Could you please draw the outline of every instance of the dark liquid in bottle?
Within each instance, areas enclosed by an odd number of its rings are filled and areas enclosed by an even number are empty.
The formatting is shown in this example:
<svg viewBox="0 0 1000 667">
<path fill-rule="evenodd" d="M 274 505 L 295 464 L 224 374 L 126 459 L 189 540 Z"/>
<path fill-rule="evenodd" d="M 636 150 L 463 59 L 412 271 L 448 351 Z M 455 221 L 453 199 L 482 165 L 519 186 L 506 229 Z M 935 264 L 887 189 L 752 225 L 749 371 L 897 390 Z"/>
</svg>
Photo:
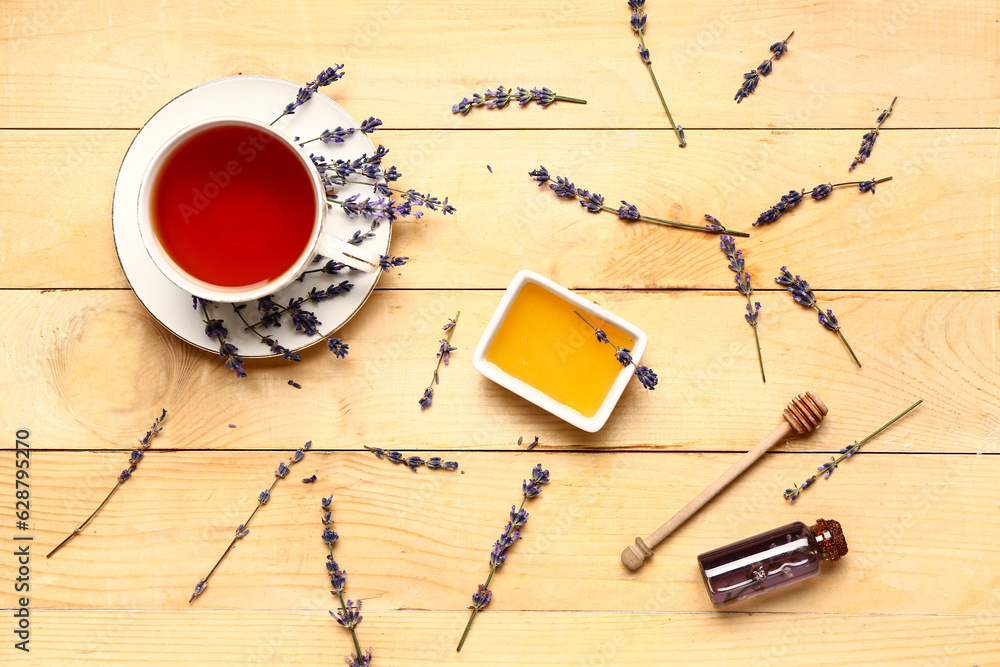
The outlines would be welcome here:
<svg viewBox="0 0 1000 667">
<path fill-rule="evenodd" d="M 821 559 L 814 534 L 804 523 L 796 522 L 740 541 L 698 556 L 698 560 L 706 586 L 715 606 L 753 597 L 761 593 L 805 579 L 818 573 Z"/>
</svg>

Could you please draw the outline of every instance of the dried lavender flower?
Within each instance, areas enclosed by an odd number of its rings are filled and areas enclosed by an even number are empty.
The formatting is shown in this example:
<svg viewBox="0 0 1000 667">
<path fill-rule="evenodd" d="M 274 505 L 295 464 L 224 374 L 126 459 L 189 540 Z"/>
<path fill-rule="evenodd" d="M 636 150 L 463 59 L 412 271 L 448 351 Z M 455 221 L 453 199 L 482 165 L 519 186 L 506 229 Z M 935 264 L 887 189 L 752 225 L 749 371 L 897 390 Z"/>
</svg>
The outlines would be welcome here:
<svg viewBox="0 0 1000 667">
<path fill-rule="evenodd" d="M 104 499 L 92 513 L 60 543 L 47 554 L 46 558 L 50 557 L 69 542 L 75 536 L 80 533 L 83 529 L 98 513 L 107 503 L 120 486 L 132 476 L 154 436 L 162 431 L 162 423 L 165 419 L 167 412 L 164 408 L 160 415 L 154 421 L 151 427 L 139 441 L 140 447 L 130 452 L 129 466 L 120 473 L 115 484 Z"/>
<path fill-rule="evenodd" d="M 841 462 L 849 458 L 859 450 L 861 446 L 878 435 L 922 403 L 922 400 L 918 400 L 908 408 L 865 438 L 856 442 L 852 445 L 839 450 L 840 456 L 835 458 L 831 457 L 830 461 L 818 467 L 818 472 L 803 482 L 801 486 L 795 485 L 790 489 L 784 490 L 784 499 L 794 502 L 802 491 L 818 479 L 821 474 L 827 480 Z"/>
<path fill-rule="evenodd" d="M 537 169 L 529 172 L 529 176 L 541 186 L 548 183 L 550 189 L 558 196 L 562 197 L 579 199 L 582 207 L 593 213 L 604 211 L 614 213 L 621 219 L 629 221 L 641 220 L 663 225 L 712 233 L 728 233 L 735 236 L 748 237 L 747 233 L 727 230 L 718 220 L 710 216 L 705 216 L 712 223 L 705 226 L 683 223 L 642 215 L 635 206 L 621 199 L 622 206 L 616 208 L 605 205 L 603 196 L 575 186 L 569 179 L 561 176 L 556 176 L 554 181 L 545 167 L 541 166 Z"/>
<path fill-rule="evenodd" d="M 838 335 L 860 369 L 861 365 L 848 342 L 841 332 L 839 324 L 832 311 L 828 309 L 825 313 L 816 302 L 815 296 L 808 282 L 803 279 L 798 275 L 793 276 L 784 265 L 780 274 L 774 281 L 782 285 L 792 294 L 794 301 L 807 308 L 815 308 L 819 314 L 819 322 Z"/>
<path fill-rule="evenodd" d="M 392 450 L 388 452 L 381 448 L 364 445 L 365 449 L 369 450 L 380 459 L 384 458 L 394 463 L 407 466 L 411 471 L 416 472 L 418 467 L 424 465 L 432 469 L 438 469 L 453 470 L 457 469 L 459 464 L 454 461 L 444 461 L 439 457 L 435 457 L 425 460 L 417 456 L 411 456 L 407 457 L 397 451 Z"/>
<path fill-rule="evenodd" d="M 474 94 L 472 99 L 466 98 L 452 107 L 453 114 L 467 115 L 473 107 L 483 107 L 500 109 L 508 106 L 511 100 L 516 100 L 519 106 L 525 106 L 533 101 L 542 106 L 546 107 L 557 101 L 562 101 L 580 104 L 587 104 L 586 100 L 558 95 L 546 87 L 539 89 L 534 88 L 530 90 L 518 87 L 516 93 L 499 85 L 496 91 L 487 90 L 485 94 Z"/>
<path fill-rule="evenodd" d="M 853 161 L 849 169 L 850 172 L 860 164 L 865 162 L 870 156 L 876 140 L 880 132 L 880 128 L 887 118 L 891 115 L 894 104 L 898 98 L 895 96 L 888 109 L 886 109 L 877 117 L 877 126 L 864 135 L 859 151 L 858 155 Z"/>
<path fill-rule="evenodd" d="M 720 246 L 729 261 L 728 268 L 735 273 L 734 280 L 736 284 L 736 290 L 746 297 L 747 302 L 745 319 L 752 326 L 755 338 L 762 381 L 766 382 L 758 336 L 757 325 L 760 308 L 759 302 L 752 302 L 751 297 L 752 292 L 751 275 L 746 270 L 742 251 L 736 249 L 735 240 L 732 236 L 722 235 L 720 239 Z"/>
<path fill-rule="evenodd" d="M 344 64 L 338 64 L 331 68 L 329 67 L 319 73 L 315 79 L 304 87 L 299 89 L 295 100 L 287 105 L 279 116 L 269 124 L 272 125 L 286 115 L 294 114 L 299 107 L 311 98 L 314 93 L 321 87 L 324 87 L 342 78 L 344 74 L 343 70 Z"/>
<path fill-rule="evenodd" d="M 759 215 L 757 220 L 751 225 L 755 227 L 759 225 L 774 222 L 786 212 L 790 210 L 802 201 L 807 190 L 804 189 L 800 191 L 792 190 L 781 197 L 779 202 Z M 813 200 L 817 201 L 828 197 L 834 188 L 854 185 L 858 185 L 861 192 L 873 192 L 876 184 L 892 180 L 891 176 L 876 180 L 847 182 L 832 184 L 821 184 L 816 186 L 809 191 Z"/>
<path fill-rule="evenodd" d="M 439 372 L 442 362 L 447 365 L 450 359 L 450 353 L 458 348 L 451 347 L 450 343 L 460 315 L 460 310 L 454 319 L 449 318 L 448 324 L 442 327 L 447 333 L 446 338 L 441 340 L 439 350 L 437 354 L 437 362 L 430 385 L 425 389 L 422 396 L 418 401 L 421 412 L 432 405 L 433 400 L 434 390 L 434 385 L 439 383 Z"/>
<path fill-rule="evenodd" d="M 630 365 L 634 366 L 634 374 L 639 380 L 643 387 L 649 390 L 654 390 L 658 382 L 658 377 L 652 370 L 645 366 L 636 366 L 632 358 L 630 349 L 624 348 L 620 348 L 608 339 L 606 333 L 602 330 L 595 327 L 577 311 L 573 311 L 594 331 L 598 341 L 612 345 L 616 351 L 616 359 L 626 368 Z"/>
<path fill-rule="evenodd" d="M 302 386 L 300 384 L 292 380 L 288 380 L 288 385 L 301 390 Z"/>
<path fill-rule="evenodd" d="M 341 125 L 333 129 L 326 129 L 322 131 L 320 135 L 312 139 L 299 143 L 300 147 L 315 141 L 320 141 L 325 144 L 334 143 L 344 143 L 346 139 L 353 135 L 357 131 L 366 134 L 374 133 L 379 127 L 383 125 L 382 121 L 372 116 L 368 120 L 364 121 L 356 128 L 343 128 Z"/>
<path fill-rule="evenodd" d="M 225 558 L 235 546 L 236 542 L 246 536 L 249 532 L 249 526 L 252 520 L 261 507 L 269 500 L 272 492 L 279 480 L 288 475 L 290 467 L 283 462 L 279 462 L 278 470 L 274 472 L 275 478 L 271 485 L 259 495 L 257 504 L 246 521 L 238 526 L 233 537 L 226 549 L 206 576 L 198 581 L 188 604 L 193 603 L 194 599 L 203 593 L 207 586 L 210 579 Z M 289 464 L 293 464 L 302 459 L 304 455 L 312 446 L 312 441 L 308 441 L 293 454 Z"/>
<path fill-rule="evenodd" d="M 734 97 L 734 99 L 738 104 L 746 97 L 754 92 L 758 84 L 761 77 L 766 77 L 771 73 L 773 68 L 772 61 L 780 59 L 782 55 L 788 51 L 787 42 L 794 34 L 794 30 L 785 39 L 770 46 L 772 56 L 760 64 L 756 69 L 744 74 L 744 81 Z"/>
<path fill-rule="evenodd" d="M 645 45 L 644 36 L 648 15 L 644 10 L 645 0 L 628 0 L 628 5 L 631 11 L 630 18 L 630 26 L 639 38 L 638 52 L 652 79 L 660 101 L 678 141 L 679 147 L 687 146 L 682 128 L 676 124 L 666 103 L 652 67 L 649 49 Z"/>
<path fill-rule="evenodd" d="M 320 537 L 330 550 L 326 558 L 326 570 L 331 582 L 333 594 L 337 596 L 341 608 L 337 612 L 329 611 L 330 615 L 335 618 L 339 625 L 350 631 L 352 639 L 356 652 L 346 659 L 348 664 L 361 665 L 369 665 L 372 658 L 372 649 L 362 654 L 355 629 L 362 619 L 360 598 L 356 603 L 349 599 L 345 604 L 343 593 L 346 583 L 346 571 L 342 570 L 334 558 L 333 547 L 340 537 L 333 529 L 333 524 L 331 506 L 333 496 L 321 500 L 323 530 Z"/>
<path fill-rule="evenodd" d="M 533 468 L 530 480 L 524 479 L 522 486 L 522 499 L 520 507 L 516 509 L 512 506 L 510 516 L 510 521 L 506 526 L 499 539 L 495 542 L 490 554 L 490 571 L 485 583 L 480 585 L 477 591 L 473 596 L 472 613 L 458 645 L 456 651 L 461 651 L 476 614 L 484 609 L 490 602 L 492 598 L 492 593 L 488 587 L 496 571 L 506 560 L 510 547 L 520 538 L 521 530 L 528 520 L 528 513 L 523 509 L 526 499 L 536 497 L 541 493 L 541 485 L 549 482 L 549 471 L 541 469 L 541 463 Z"/>
</svg>

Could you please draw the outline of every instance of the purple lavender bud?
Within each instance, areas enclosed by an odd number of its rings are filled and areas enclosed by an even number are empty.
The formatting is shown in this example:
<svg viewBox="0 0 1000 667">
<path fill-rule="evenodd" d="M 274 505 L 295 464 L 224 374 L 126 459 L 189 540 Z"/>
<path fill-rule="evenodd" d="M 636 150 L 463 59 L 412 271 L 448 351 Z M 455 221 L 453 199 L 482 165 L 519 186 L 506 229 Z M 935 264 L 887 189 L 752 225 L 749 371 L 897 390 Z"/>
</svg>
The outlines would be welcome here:
<svg viewBox="0 0 1000 667">
<path fill-rule="evenodd" d="M 705 228 L 710 230 L 717 231 L 723 231 L 726 229 L 719 220 L 713 216 L 708 214 L 704 214 L 704 218 L 709 221 L 709 224 L 705 225 Z"/>
<path fill-rule="evenodd" d="M 581 200 L 581 205 L 589 211 L 593 213 L 598 213 L 603 209 L 604 197 L 596 193 L 587 193 L 584 200 Z"/>
<path fill-rule="evenodd" d="M 337 623 L 348 629 L 353 629 L 360 623 L 363 618 L 360 613 L 362 604 L 360 598 L 355 604 L 352 600 L 348 600 L 346 607 L 346 613 L 339 609 L 336 616 Z"/>
<path fill-rule="evenodd" d="M 339 539 L 339 535 L 334 531 L 327 528 L 323 532 L 321 536 L 324 542 L 331 545 L 335 543 Z"/>
<path fill-rule="evenodd" d="M 490 604 L 492 597 L 492 592 L 484 585 L 480 584 L 478 587 L 478 591 L 472 596 L 473 604 L 472 608 L 478 611 L 480 611 Z"/>
<path fill-rule="evenodd" d="M 280 462 L 278 468 L 275 472 L 275 476 L 278 478 L 283 478 L 289 473 L 290 469 L 284 462 Z"/>
<path fill-rule="evenodd" d="M 190 601 L 197 597 L 204 592 L 207 587 L 207 582 L 204 578 L 196 584 L 196 587 Z"/>
<path fill-rule="evenodd" d="M 533 88 L 531 92 L 537 104 L 546 107 L 555 101 L 556 95 L 553 91 L 546 87 L 539 89 Z"/>
<path fill-rule="evenodd" d="M 329 350 L 334 353 L 336 358 L 345 358 L 349 352 L 349 344 L 343 343 L 342 339 L 336 338 L 328 338 L 327 342 Z"/>
<path fill-rule="evenodd" d="M 536 484 L 549 483 L 549 470 L 542 470 L 541 464 L 536 464 L 532 471 L 532 482 Z"/>
<path fill-rule="evenodd" d="M 517 88 L 518 92 L 516 96 L 519 106 L 523 106 L 530 103 L 534 99 L 534 95 L 531 90 L 520 87 Z"/>
<path fill-rule="evenodd" d="M 365 134 L 370 134 L 376 131 L 383 123 L 381 120 L 372 116 L 361 123 L 358 129 Z"/>
<path fill-rule="evenodd" d="M 633 205 L 621 199 L 622 206 L 618 210 L 618 216 L 620 219 L 631 220 L 637 220 L 640 216 L 638 209 Z"/>
<path fill-rule="evenodd" d="M 782 55 L 788 51 L 787 40 L 775 43 L 770 46 L 770 51 L 774 52 L 774 59 L 780 59 Z"/>
<path fill-rule="evenodd" d="M 460 113 L 463 115 L 467 115 L 472 107 L 472 101 L 467 98 L 463 98 L 463 100 L 452 107 L 453 114 L 456 113 Z"/>
<path fill-rule="evenodd" d="M 499 568 L 505 560 L 507 553 L 507 549 L 498 540 L 492 549 L 490 557 L 490 562 L 491 568 Z"/>
<path fill-rule="evenodd" d="M 756 70 L 744 74 L 744 80 L 734 99 L 739 103 L 747 96 L 754 92 L 759 82 L 759 75 Z"/>
<path fill-rule="evenodd" d="M 522 489 L 523 495 L 527 498 L 535 497 L 540 494 L 541 490 L 538 484 L 532 483 L 529 484 L 526 480 L 523 482 Z"/>
<path fill-rule="evenodd" d="M 333 497 L 332 495 L 329 497 L 321 499 L 321 507 L 325 510 L 330 508 L 332 501 Z"/>
<path fill-rule="evenodd" d="M 128 469 L 122 471 L 118 478 L 119 485 L 131 477 L 131 471 Z"/>
<path fill-rule="evenodd" d="M 637 11 L 632 13 L 630 23 L 634 31 L 639 32 L 645 27 L 647 16 L 646 14 Z"/>
<path fill-rule="evenodd" d="M 440 341 L 440 347 L 436 357 L 443 357 L 443 361 L 444 365 L 448 365 L 450 360 L 450 352 L 459 349 L 451 345 L 445 338 Z"/>
<path fill-rule="evenodd" d="M 649 64 L 651 63 L 650 54 L 648 49 L 644 49 L 641 44 L 638 47 L 639 54 L 644 63 Z"/>
<path fill-rule="evenodd" d="M 747 313 L 745 316 L 746 319 L 751 326 L 756 326 L 757 324 L 760 308 L 760 303 L 755 301 L 753 310 L 749 304 L 746 305 Z"/>
<path fill-rule="evenodd" d="M 267 503 L 270 497 L 270 490 L 265 490 L 260 493 L 258 500 L 259 504 L 263 505 Z"/>
<path fill-rule="evenodd" d="M 840 327 L 839 323 L 832 310 L 828 309 L 825 314 L 820 311 L 818 319 L 820 323 L 825 327 L 833 331 L 839 331 Z"/>
<path fill-rule="evenodd" d="M 331 583 L 334 593 L 342 593 L 346 582 L 346 572 L 335 568 L 331 579 Z"/>
<path fill-rule="evenodd" d="M 832 191 L 832 186 L 829 184 L 821 184 L 814 187 L 811 194 L 814 200 L 819 200 L 824 198 L 828 196 Z"/>
<path fill-rule="evenodd" d="M 574 184 L 567 179 L 560 176 L 556 178 L 556 183 L 550 183 L 549 186 L 559 197 L 576 197 L 577 191 Z"/>
<path fill-rule="evenodd" d="M 629 348 L 619 348 L 616 353 L 616 359 L 621 363 L 623 367 L 628 367 L 632 363 L 632 359 Z"/>
<path fill-rule="evenodd" d="M 529 515 L 524 509 L 518 510 L 513 505 L 510 514 L 510 523 L 512 527 L 519 528 L 527 523 Z"/>
<path fill-rule="evenodd" d="M 611 344 L 605 332 L 600 329 L 596 329 L 595 334 L 599 342 Z"/>
<path fill-rule="evenodd" d="M 636 366 L 634 373 L 644 388 L 648 390 L 654 390 L 658 382 L 658 377 L 651 369 L 645 366 Z"/>
<path fill-rule="evenodd" d="M 545 167 L 540 165 L 539 169 L 529 172 L 529 176 L 534 180 L 538 182 L 538 187 L 540 187 L 544 184 L 549 181 L 550 177 Z"/>
<path fill-rule="evenodd" d="M 422 411 L 431 406 L 433 399 L 433 389 L 429 386 L 424 392 L 423 396 L 418 401 L 420 406 L 420 410 Z"/>
<path fill-rule="evenodd" d="M 873 179 L 868 181 L 864 181 L 859 184 L 859 190 L 862 192 L 871 192 L 874 196 L 876 183 Z"/>
<path fill-rule="evenodd" d="M 762 76 L 767 77 L 772 71 L 772 64 L 770 60 L 765 60 L 756 68 L 758 73 Z"/>
<path fill-rule="evenodd" d="M 249 529 L 244 529 L 244 524 L 240 524 L 236 530 L 236 534 L 235 535 L 236 539 L 240 539 L 244 537 L 250 533 Z"/>
</svg>

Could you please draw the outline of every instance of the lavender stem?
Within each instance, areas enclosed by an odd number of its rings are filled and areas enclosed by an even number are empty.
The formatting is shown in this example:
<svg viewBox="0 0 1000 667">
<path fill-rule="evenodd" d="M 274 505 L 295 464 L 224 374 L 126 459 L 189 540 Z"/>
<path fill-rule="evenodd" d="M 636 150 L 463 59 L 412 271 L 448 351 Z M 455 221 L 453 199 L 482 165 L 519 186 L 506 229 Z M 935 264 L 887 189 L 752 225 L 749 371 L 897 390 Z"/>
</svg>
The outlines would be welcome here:
<svg viewBox="0 0 1000 667">
<path fill-rule="evenodd" d="M 46 558 L 50 557 L 54 554 L 66 544 L 74 537 L 81 532 L 84 527 L 89 523 L 104 506 L 119 487 L 122 482 L 118 481 L 114 487 L 110 491 L 106 497 L 88 518 L 81 524 L 60 543 L 47 554 Z"/>
</svg>

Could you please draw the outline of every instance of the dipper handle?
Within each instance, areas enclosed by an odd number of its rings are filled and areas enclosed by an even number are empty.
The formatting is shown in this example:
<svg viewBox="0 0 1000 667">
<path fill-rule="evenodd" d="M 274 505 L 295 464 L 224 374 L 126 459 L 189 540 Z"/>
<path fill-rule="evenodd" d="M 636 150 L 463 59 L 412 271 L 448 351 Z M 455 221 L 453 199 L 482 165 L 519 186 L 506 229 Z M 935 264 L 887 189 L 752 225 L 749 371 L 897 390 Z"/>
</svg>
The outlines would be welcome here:
<svg viewBox="0 0 1000 667">
<path fill-rule="evenodd" d="M 673 516 L 652 533 L 646 540 L 636 536 L 635 545 L 630 545 L 621 553 L 621 560 L 629 569 L 634 570 L 642 566 L 646 558 L 653 555 L 652 548 L 656 546 L 719 493 L 725 487 L 748 468 L 774 445 L 792 435 L 806 433 L 818 427 L 827 412 L 826 406 L 810 391 L 795 398 L 783 412 L 784 422 L 776 428 L 728 469 L 725 473 L 707 487 Z"/>
</svg>

